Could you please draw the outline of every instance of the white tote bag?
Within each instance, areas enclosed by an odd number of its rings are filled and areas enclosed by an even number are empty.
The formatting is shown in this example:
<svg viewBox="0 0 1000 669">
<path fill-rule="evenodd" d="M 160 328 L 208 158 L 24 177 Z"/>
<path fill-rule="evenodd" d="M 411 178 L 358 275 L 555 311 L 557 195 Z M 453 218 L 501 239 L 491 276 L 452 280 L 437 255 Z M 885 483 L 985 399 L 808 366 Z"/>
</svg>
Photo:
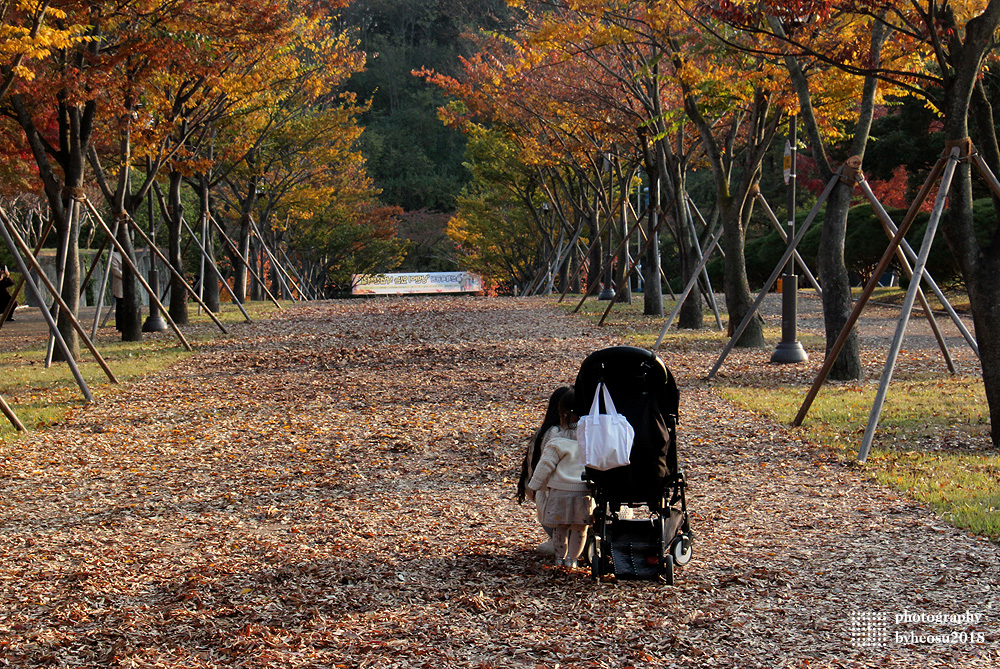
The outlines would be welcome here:
<svg viewBox="0 0 1000 669">
<path fill-rule="evenodd" d="M 602 471 L 624 466 L 629 464 L 634 435 L 634 430 L 625 417 L 618 414 L 607 388 L 603 383 L 599 383 L 595 393 L 589 415 L 583 417 L 578 421 L 577 434 L 582 462 L 587 467 Z M 600 414 L 600 398 L 602 391 L 607 413 Z"/>
</svg>

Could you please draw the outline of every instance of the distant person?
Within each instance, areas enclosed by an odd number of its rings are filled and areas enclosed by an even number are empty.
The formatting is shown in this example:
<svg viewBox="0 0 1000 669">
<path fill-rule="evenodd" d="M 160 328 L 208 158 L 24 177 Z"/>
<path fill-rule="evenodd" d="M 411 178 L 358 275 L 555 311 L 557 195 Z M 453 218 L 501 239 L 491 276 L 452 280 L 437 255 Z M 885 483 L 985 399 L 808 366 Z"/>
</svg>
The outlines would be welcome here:
<svg viewBox="0 0 1000 669">
<path fill-rule="evenodd" d="M 10 294 L 10 290 L 14 285 L 14 281 L 11 279 L 9 270 L 5 267 L 0 274 L 0 314 L 7 310 L 12 301 L 14 303 L 6 320 L 13 321 L 14 311 L 17 307 L 17 303 Z"/>
<path fill-rule="evenodd" d="M 118 251 L 114 251 L 111 256 L 112 294 L 115 300 L 115 316 L 116 330 L 122 332 L 122 317 L 124 312 L 123 301 L 122 257 Z"/>
</svg>

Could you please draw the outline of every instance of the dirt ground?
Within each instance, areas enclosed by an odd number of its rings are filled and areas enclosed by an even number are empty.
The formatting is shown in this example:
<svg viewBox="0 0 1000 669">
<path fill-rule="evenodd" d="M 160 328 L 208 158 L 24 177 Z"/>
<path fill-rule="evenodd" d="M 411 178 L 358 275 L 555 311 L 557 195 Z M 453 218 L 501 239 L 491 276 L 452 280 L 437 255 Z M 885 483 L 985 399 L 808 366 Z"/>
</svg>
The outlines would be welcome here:
<svg viewBox="0 0 1000 669">
<path fill-rule="evenodd" d="M 533 550 L 544 537 L 529 507 L 513 500 L 519 462 L 553 387 L 571 381 L 588 352 L 621 342 L 544 301 L 491 298 L 409 298 L 313 303 L 284 310 L 270 320 L 241 326 L 184 362 L 75 412 L 66 423 L 0 446 L 0 665 L 28 667 L 1000 667 L 1000 548 L 954 529 L 923 506 L 878 485 L 782 425 L 770 423 L 722 401 L 703 377 L 716 356 L 665 347 L 659 352 L 681 386 L 679 453 L 690 483 L 688 500 L 696 536 L 694 557 L 671 588 L 654 582 L 592 581 L 588 571 L 554 569 Z M 886 308 L 865 322 L 866 362 L 876 378 L 897 313 Z M 818 360 L 769 371 L 796 380 L 813 378 Z M 949 329 L 959 371 L 975 373 L 975 362 Z M 915 322 L 908 355 L 935 355 Z M 736 370 L 757 352 L 738 352 L 723 370 Z M 819 328 L 814 316 L 805 313 L 803 332 Z"/>
</svg>

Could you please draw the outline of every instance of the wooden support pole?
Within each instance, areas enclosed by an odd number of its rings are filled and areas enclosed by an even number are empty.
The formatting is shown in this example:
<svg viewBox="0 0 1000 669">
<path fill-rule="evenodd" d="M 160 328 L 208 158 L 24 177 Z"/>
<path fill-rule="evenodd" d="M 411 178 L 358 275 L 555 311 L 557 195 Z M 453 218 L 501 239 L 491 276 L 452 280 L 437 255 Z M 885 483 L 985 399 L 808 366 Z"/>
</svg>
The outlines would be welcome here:
<svg viewBox="0 0 1000 669">
<path fill-rule="evenodd" d="M 929 324 L 941 350 L 949 373 L 955 374 L 956 370 L 946 342 L 941 331 L 934 314 L 923 290 L 918 285 L 917 292 L 917 298 L 926 315 Z M 871 204 L 888 238 L 893 239 L 895 226 L 891 225 L 891 219 L 880 203 L 876 206 L 875 202 Z M 905 239 L 896 250 L 896 256 L 904 273 L 909 280 L 913 280 L 913 269 L 904 250 Z M 871 192 L 870 200 L 876 198 L 867 183 L 859 173 L 859 182 L 862 186 L 862 190 L 867 198 Z M 925 270 L 923 279 L 930 278 Z"/>
<path fill-rule="evenodd" d="M 95 400 L 83 377 L 68 345 L 62 335 L 50 311 L 46 307 L 39 290 L 29 275 L 29 270 L 15 241 L 14 236 L 20 237 L 12 225 L 8 225 L 8 219 L 5 213 L 0 209 L 0 233 L 4 238 L 18 266 L 19 270 L 25 278 L 25 282 L 30 293 L 41 306 L 40 310 L 56 343 L 61 349 L 66 358 L 67 363 L 86 401 L 92 404 Z M 37 260 L 31 255 L 31 257 L 37 265 Z M 48 280 L 42 272 L 43 277 Z"/>
<path fill-rule="evenodd" d="M 1 395 L 0 397 L 0 410 L 4 414 L 15 429 L 19 432 L 25 432 L 26 428 L 13 410 L 4 399 Z"/>
<path fill-rule="evenodd" d="M 91 339 L 96 338 L 99 326 L 104 324 L 100 322 L 101 313 L 103 306 L 103 301 L 112 269 L 112 257 L 113 251 L 109 250 L 108 255 L 108 261 L 102 276 L 101 286 L 99 291 L 100 297 L 96 306 L 91 334 Z M 120 223 L 117 219 L 114 226 L 113 235 L 117 235 Z M 108 239 L 105 235 L 99 254 L 106 247 Z M 113 304 L 108 311 L 109 316 L 114 310 Z M 111 300 L 115 300 L 114 295 Z"/>
<path fill-rule="evenodd" d="M 288 266 L 296 278 L 300 287 L 304 290 L 306 298 L 310 300 L 315 300 L 317 297 L 313 287 L 304 279 L 291 260 L 285 250 L 279 246 L 278 249 L 282 254 Z"/>
<path fill-rule="evenodd" d="M 258 282 L 270 300 L 280 309 L 283 309 L 280 304 L 267 288 L 263 281 L 254 270 L 248 259 L 244 257 L 238 248 L 218 222 L 214 217 L 209 216 L 209 219 L 219 232 L 232 251 L 244 264 L 247 270 Z"/>
<path fill-rule="evenodd" d="M 583 246 L 580 240 L 583 230 L 581 225 L 574 233 L 570 241 L 565 247 L 556 264 L 553 271 L 558 271 L 566 263 L 570 261 L 574 253 Z M 566 294 L 572 281 L 569 273 L 567 269 L 566 278 L 567 276 L 566 285 L 562 289 L 560 296 L 560 303 Z"/>
<path fill-rule="evenodd" d="M 987 182 L 988 185 L 995 197 L 1000 198 L 1000 182 L 990 169 L 987 164 L 978 152 L 973 152 L 972 157 L 973 164 L 975 165 Z"/>
<path fill-rule="evenodd" d="M 293 300 L 298 301 L 301 297 L 303 293 L 300 287 L 296 286 L 295 287 L 299 294 L 300 298 L 295 298 L 295 291 L 292 290 L 289 282 L 293 283 L 290 276 L 284 269 L 270 249 L 259 226 L 256 223 L 251 215 L 249 219 L 252 229 L 260 241 L 262 247 L 275 268 L 282 285 L 289 294 Z"/>
<path fill-rule="evenodd" d="M 776 229 L 784 242 L 787 244 L 788 240 L 788 234 L 778 219 L 762 194 L 759 191 L 756 196 L 757 201 L 765 212 L 768 218 Z M 806 263 L 797 250 L 794 252 L 794 258 L 813 287 L 819 297 L 822 295 L 822 290 L 817 280 Z"/>
<path fill-rule="evenodd" d="M 584 263 L 580 262 L 574 272 L 567 279 L 566 286 L 564 286 L 558 302 L 561 303 L 568 292 L 570 286 L 578 277 L 582 270 Z M 584 257 L 588 259 L 599 240 L 604 232 L 599 226 L 597 232 L 589 245 L 587 245 Z M 582 236 L 582 222 L 579 228 L 580 236 Z"/>
<path fill-rule="evenodd" d="M 830 180 L 811 211 L 785 251 L 782 257 L 763 287 L 755 301 L 744 317 L 727 344 L 719 358 L 707 376 L 708 380 L 713 378 L 734 346 L 749 324 L 750 320 L 756 313 L 768 292 L 774 284 L 779 274 L 784 271 L 793 253 L 836 184 L 840 181 L 843 169 L 840 169 Z"/>
<path fill-rule="evenodd" d="M 530 280 L 525 285 L 521 291 L 519 297 L 525 297 L 536 293 L 536 288 L 540 289 L 542 278 L 548 276 L 552 265 L 553 257 L 558 258 L 562 253 L 561 245 L 559 248 L 554 248 L 547 254 L 543 263 Z"/>
<path fill-rule="evenodd" d="M 100 257 L 107 245 L 107 239 L 104 238 L 95 253 L 94 258 L 80 284 L 80 293 L 81 297 L 85 293 L 87 284 L 90 280 L 95 270 Z"/>
<path fill-rule="evenodd" d="M 673 323 L 682 306 L 698 280 L 701 271 L 707 263 L 720 241 L 724 230 L 721 225 L 703 253 L 699 265 L 695 270 L 675 304 L 673 309 L 652 348 L 654 350 L 658 349 L 664 338 L 667 332 Z"/>
<path fill-rule="evenodd" d="M 632 261 L 626 271 L 622 273 L 622 277 L 615 288 L 616 295 L 622 291 L 626 283 L 634 272 L 640 260 L 648 250 L 651 242 L 655 237 L 649 234 L 641 250 Z M 603 325 L 613 306 L 617 299 L 611 299 L 598 324 Z M 626 242 L 630 237 L 632 232 L 636 232 L 634 227 L 629 235 L 625 237 Z M 657 224 L 657 230 L 662 223 L 662 217 Z M 641 224 L 641 219 L 637 219 L 636 225 Z"/>
<path fill-rule="evenodd" d="M 54 289 L 50 289 L 54 295 L 61 294 L 65 281 L 66 268 L 69 252 L 69 235 L 67 234 L 62 241 L 59 255 L 56 257 L 60 259 L 58 270 L 58 286 Z M 48 340 L 45 359 L 45 367 L 50 368 L 55 348 L 54 336 L 50 333 Z M 75 197 L 70 202 L 69 211 L 70 221 L 74 221 L 79 214 L 79 204 Z M 54 318 L 59 319 L 59 312 L 58 308 L 59 302 L 54 300 L 52 305 L 55 311 Z M 51 285 L 43 280 L 46 285 Z M 45 273 L 40 271 L 41 275 Z"/>
<path fill-rule="evenodd" d="M 0 211 L 3 222 L 9 228 L 8 232 L 23 254 L 26 254 L 48 290 L 52 292 L 59 306 L 66 314 L 72 325 L 84 342 L 86 346 L 105 373 L 111 383 L 116 385 L 119 381 L 87 334 L 74 313 L 70 310 L 59 292 L 55 292 L 55 287 L 41 269 L 36 258 L 30 254 L 30 249 L 13 227 L 5 212 Z"/>
<path fill-rule="evenodd" d="M 632 228 L 627 235 L 624 235 L 613 253 L 608 256 L 608 260 L 602 264 L 600 274 L 604 276 L 610 265 L 618 257 L 625 244 L 627 244 L 631 236 L 641 224 L 641 220 L 637 219 Z M 598 283 L 595 283 L 593 287 L 586 291 L 580 302 L 572 313 L 577 313 L 582 306 L 584 302 L 596 289 Z M 609 226 L 615 219 L 608 217 Z M 610 299 L 613 305 L 615 298 Z M 600 320 L 603 324 L 604 317 Z M 605 316 L 607 315 L 608 311 L 606 311 Z"/>
<path fill-rule="evenodd" d="M 180 218 L 189 233 L 191 239 L 196 242 L 201 253 L 199 260 L 199 296 L 204 300 L 206 280 L 206 261 L 208 257 L 205 245 L 208 239 L 209 229 L 207 221 L 205 218 L 206 214 L 203 212 L 200 220 L 202 231 L 202 241 L 198 240 L 194 232 L 182 215 Z M 213 261 L 214 275 L 221 278 Z M 246 318 L 250 319 L 247 314 L 244 314 Z"/>
<path fill-rule="evenodd" d="M 705 255 L 701 247 L 700 241 L 691 215 L 692 211 L 696 211 L 699 219 L 707 230 L 708 228 L 707 222 L 703 218 L 686 192 L 684 194 L 684 205 L 687 209 L 688 214 L 687 218 L 691 233 L 695 242 L 695 246 L 697 250 L 699 262 L 701 269 L 695 276 L 701 276 L 706 284 L 705 292 L 717 323 L 717 329 L 721 331 L 723 328 L 720 314 L 712 286 L 710 278 L 707 271 L 707 259 L 705 263 L 700 262 Z"/>
<path fill-rule="evenodd" d="M 943 174 L 934 207 L 928 222 L 917 261 L 913 269 L 913 277 L 903 303 L 902 311 L 890 349 L 866 428 L 858 453 L 858 463 L 864 463 L 870 451 L 899 353 L 901 349 L 905 332 L 919 286 L 942 214 L 958 160 L 962 157 L 958 146 L 953 146 Z"/>
<path fill-rule="evenodd" d="M 661 284 L 666 287 L 667 291 L 670 295 L 671 299 L 676 299 L 676 296 L 672 290 L 669 280 L 661 264 L 659 268 L 659 275 L 662 280 Z M 644 244 L 647 242 L 649 236 L 641 225 L 638 229 Z M 660 231 L 662 221 L 665 217 L 658 216 L 656 230 Z"/>
<path fill-rule="evenodd" d="M 18 296 L 25 283 L 25 278 L 23 275 L 16 285 L 12 294 L 12 298 L 9 302 L 0 319 L 0 329 L 6 322 L 8 317 L 15 307 L 15 303 Z M 32 254 L 36 259 L 40 252 L 54 224 L 53 218 L 49 217 Z"/>
<path fill-rule="evenodd" d="M 108 227 L 101 217 L 97 216 L 96 220 L 121 256 L 122 260 L 134 274 L 149 296 L 150 300 L 154 302 L 181 343 L 185 350 L 192 351 L 192 347 L 169 314 L 166 308 L 152 289 L 148 282 L 133 262 L 130 256 Z"/>
<path fill-rule="evenodd" d="M 211 265 L 216 275 L 221 278 L 221 273 L 213 259 L 208 255 L 206 250 L 202 243 L 198 241 L 192 229 L 185 219 L 181 216 L 181 221 L 201 251 L 203 261 L 207 260 Z M 233 301 L 238 307 L 245 318 L 246 322 L 253 322 L 247 311 L 237 298 L 235 293 L 225 280 L 220 281 L 229 294 Z M 202 275 L 202 282 L 204 285 L 204 272 Z"/>
<path fill-rule="evenodd" d="M 824 363 L 806 396 L 793 422 L 793 426 L 800 426 L 820 389 L 828 375 L 875 288 L 882 273 L 886 270 L 895 254 L 895 249 L 908 232 L 921 206 L 928 196 L 933 185 L 941 175 L 947 162 L 943 157 L 937 161 L 912 203 L 897 231 L 884 253 L 873 274 L 863 290 L 845 324 L 833 345 L 828 351 Z"/>
<path fill-rule="evenodd" d="M 209 316 L 217 326 L 223 334 L 228 334 L 228 330 L 222 322 L 207 307 L 198 295 L 177 269 L 172 266 L 166 257 L 150 239 L 137 223 L 130 217 L 126 217 L 126 222 L 143 240 L 156 255 L 168 268 L 174 277 L 180 281 L 187 291 L 200 306 L 205 309 Z M 87 204 L 94 216 L 98 215 L 92 204 L 88 200 Z"/>
</svg>

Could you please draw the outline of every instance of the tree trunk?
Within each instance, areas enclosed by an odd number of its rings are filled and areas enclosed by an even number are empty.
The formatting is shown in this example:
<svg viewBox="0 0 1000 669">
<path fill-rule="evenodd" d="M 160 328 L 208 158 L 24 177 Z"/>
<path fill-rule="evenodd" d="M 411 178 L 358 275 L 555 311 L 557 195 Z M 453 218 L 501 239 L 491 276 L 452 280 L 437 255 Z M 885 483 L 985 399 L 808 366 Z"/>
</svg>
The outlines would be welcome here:
<svg viewBox="0 0 1000 669">
<path fill-rule="evenodd" d="M 65 256 L 58 259 L 64 265 L 64 279 L 61 289 L 61 295 L 71 313 L 60 311 L 57 327 L 74 359 L 79 355 L 79 340 L 71 318 L 77 314 L 79 306 L 80 273 L 79 254 L 79 221 L 73 214 L 73 196 L 82 196 L 84 168 L 96 103 L 88 102 L 81 108 L 61 100 L 56 118 L 59 125 L 60 149 L 58 164 L 62 169 L 62 179 L 55 171 L 45 144 L 24 101 L 15 94 L 11 99 L 12 108 L 34 158 L 50 209 L 59 248 L 67 248 Z M 57 346 L 52 359 L 63 360 L 65 355 Z"/>
<path fill-rule="evenodd" d="M 686 188 L 682 170 L 676 170 L 673 175 L 674 197 L 674 207 L 677 231 L 679 257 L 681 265 L 681 278 L 685 286 L 693 278 L 699 262 L 699 241 L 689 215 L 685 194 Z M 700 291 L 696 288 L 689 293 L 678 314 L 677 327 L 683 329 L 701 329 L 704 325 L 704 302 Z"/>
<path fill-rule="evenodd" d="M 141 341 L 143 321 L 140 283 L 136 275 L 129 267 L 127 263 L 122 262 L 122 303 L 116 314 L 116 326 L 123 341 Z M 119 180 L 111 202 L 112 211 L 118 212 L 118 232 L 116 237 L 124 249 L 129 259 L 137 266 L 132 234 L 126 219 L 135 220 L 134 215 L 143 198 L 132 196 L 128 170 L 120 170 Z M 131 160 L 131 142 L 130 129 L 121 136 L 120 149 L 124 164 L 129 164 Z M 151 198 L 147 198 L 149 205 L 149 216 L 150 234 L 155 240 L 155 225 Z M 151 315 L 157 308 L 154 301 L 151 297 L 149 301 Z M 151 167 L 151 163 L 147 158 L 147 175 Z"/>
<path fill-rule="evenodd" d="M 819 277 L 822 287 L 822 300 L 827 352 L 831 348 L 843 329 L 854 306 L 849 278 L 844 259 L 847 217 L 853 189 L 841 182 L 835 186 L 828 199 L 817 258 Z M 848 337 L 842 350 L 830 370 L 829 377 L 835 380 L 859 380 L 863 375 L 856 327 Z"/>
<path fill-rule="evenodd" d="M 188 307 L 188 293 L 183 280 L 185 269 L 183 261 L 181 238 L 183 208 L 180 189 L 182 181 L 181 172 L 171 171 L 168 177 L 168 195 L 166 223 L 168 228 L 168 258 L 171 266 L 176 270 L 177 274 L 171 273 L 169 314 L 174 322 L 179 325 L 187 324 L 189 320 Z"/>
<path fill-rule="evenodd" d="M 660 212 L 660 197 L 659 176 L 655 169 L 648 171 L 649 199 L 647 223 L 647 235 L 648 247 L 644 264 L 644 315 L 662 317 L 664 314 L 662 288 L 660 276 L 661 264 L 658 228 Z"/>
<path fill-rule="evenodd" d="M 207 257 L 204 263 L 204 272 L 201 278 L 203 289 L 203 301 L 212 312 L 217 313 L 221 312 L 220 299 L 220 284 L 221 278 L 214 266 L 215 258 L 213 226 L 209 225 L 204 228 L 208 233 L 202 241 Z M 203 225 L 211 213 L 211 195 L 207 175 L 198 175 L 199 186 L 198 190 L 200 207 L 199 224 Z"/>
<path fill-rule="evenodd" d="M 827 353 L 833 347 L 853 309 L 853 299 L 844 257 L 847 221 L 854 186 L 838 183 L 828 197 L 817 258 L 819 277 L 823 289 L 822 298 Z M 834 177 L 834 171 L 828 160 L 820 130 L 813 109 L 808 80 L 796 58 L 789 56 L 785 62 L 798 97 L 801 112 L 813 151 L 813 157 L 825 182 Z M 872 75 L 865 79 L 857 122 L 853 134 L 852 155 L 863 158 L 866 148 L 874 112 L 878 80 Z M 863 376 L 858 335 L 855 327 L 850 333 L 841 351 L 829 372 L 829 378 L 836 380 L 860 380 Z M 881 23 L 875 22 L 870 43 L 871 62 L 876 64 L 880 62 L 881 48 L 888 34 Z M 779 34 L 783 34 L 780 24 L 772 18 L 769 22 Z"/>
<path fill-rule="evenodd" d="M 948 213 L 942 225 L 942 231 L 959 265 L 968 290 L 979 350 L 985 391 L 991 417 L 993 445 L 1000 448 L 1000 431 L 995 424 L 1000 414 L 1000 212 L 994 199 L 997 221 L 986 245 L 980 245 L 977 240 L 973 221 L 971 167 L 968 162 L 960 162 L 956 169 L 949 197 Z M 983 12 L 967 22 L 963 43 L 956 38 L 949 42 L 948 60 L 954 70 L 948 78 L 944 94 L 945 132 L 948 141 L 962 146 L 969 137 L 969 114 L 975 88 L 983 67 L 983 58 L 993 44 L 993 36 L 1000 22 L 1000 0 L 991 0 Z M 985 126 L 992 121 L 991 110 L 977 100 L 979 143 L 984 144 L 986 159 L 997 159 L 995 128 Z"/>
<path fill-rule="evenodd" d="M 118 314 L 121 320 L 118 324 L 122 341 L 142 341 L 141 285 L 127 264 L 122 262 L 122 307 Z M 117 238 L 128 256 L 138 267 L 131 233 L 127 225 L 123 223 L 119 227 Z M 155 309 L 155 302 L 150 298 L 151 305 Z"/>
<path fill-rule="evenodd" d="M 724 264 L 724 289 L 729 317 L 728 333 L 731 337 L 752 306 L 753 301 L 747 277 L 745 255 L 743 251 L 745 247 L 745 232 L 743 224 L 743 207 L 741 202 L 732 197 L 722 197 L 720 201 L 720 212 L 723 228 L 722 243 L 727 252 Z M 743 348 L 762 347 L 766 345 L 763 333 L 763 320 L 759 314 L 755 314 L 734 346 Z"/>
<path fill-rule="evenodd" d="M 726 137 L 721 140 L 715 136 L 714 127 L 702 113 L 699 100 L 684 86 L 685 90 L 684 105 L 686 114 L 698 129 L 711 165 L 717 205 L 723 230 L 722 241 L 726 253 L 724 265 L 724 289 L 729 317 L 729 335 L 733 335 L 744 318 L 751 310 L 752 302 L 746 271 L 744 213 L 750 187 L 757 181 L 765 152 L 773 137 L 777 127 L 777 115 L 772 115 L 769 122 L 770 106 L 767 95 L 760 91 L 755 92 L 753 105 L 745 113 L 749 120 L 741 131 L 742 121 L 740 117 L 735 118 Z M 754 314 L 734 346 L 744 348 L 764 346 L 763 321 L 759 314 Z M 745 154 L 739 188 L 734 191 L 732 173 L 735 139 L 741 135 L 743 140 L 740 151 Z"/>
</svg>

